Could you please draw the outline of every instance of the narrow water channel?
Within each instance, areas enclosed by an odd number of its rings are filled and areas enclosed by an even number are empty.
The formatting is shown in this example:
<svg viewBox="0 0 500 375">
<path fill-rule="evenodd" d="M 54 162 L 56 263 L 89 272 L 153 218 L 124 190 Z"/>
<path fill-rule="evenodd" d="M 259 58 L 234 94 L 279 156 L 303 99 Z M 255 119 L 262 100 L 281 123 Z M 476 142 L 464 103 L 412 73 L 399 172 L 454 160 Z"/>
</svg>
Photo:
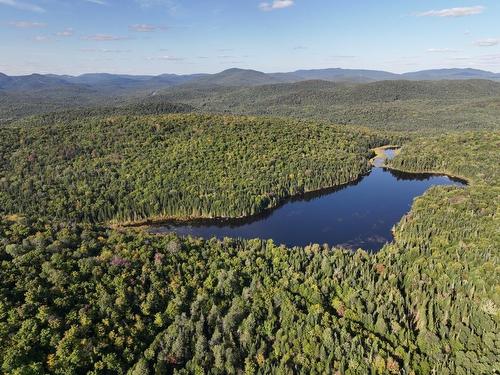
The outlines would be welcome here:
<svg viewBox="0 0 500 375">
<path fill-rule="evenodd" d="M 303 246 L 313 243 L 326 243 L 332 246 L 341 246 L 353 249 L 362 248 L 368 251 L 379 251 L 385 243 L 392 240 L 391 228 L 410 210 L 414 198 L 420 196 L 431 186 L 442 185 L 464 186 L 463 182 L 444 176 L 425 174 L 402 173 L 383 168 L 383 159 L 377 159 L 371 172 L 357 182 L 340 188 L 306 195 L 288 200 L 282 205 L 261 215 L 247 219 L 229 220 L 210 219 L 184 223 L 167 223 L 150 227 L 150 232 L 157 233 L 175 232 L 181 235 L 208 238 L 214 237 L 253 238 L 273 239 L 275 243 L 290 246 Z M 387 158 L 394 158 L 394 150 L 384 150 Z"/>
</svg>

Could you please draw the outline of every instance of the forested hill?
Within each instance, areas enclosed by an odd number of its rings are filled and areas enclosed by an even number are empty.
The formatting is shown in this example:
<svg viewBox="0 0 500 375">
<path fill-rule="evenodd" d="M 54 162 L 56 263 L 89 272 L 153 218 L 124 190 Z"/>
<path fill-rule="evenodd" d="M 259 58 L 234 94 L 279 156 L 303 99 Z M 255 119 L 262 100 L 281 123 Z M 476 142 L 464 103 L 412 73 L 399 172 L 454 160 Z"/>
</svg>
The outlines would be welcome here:
<svg viewBox="0 0 500 375">
<path fill-rule="evenodd" d="M 251 86 L 274 83 L 286 83 L 313 80 L 321 80 L 335 82 L 355 82 L 362 83 L 389 80 L 460 80 L 477 79 L 500 80 L 500 74 L 476 69 L 444 69 L 428 70 L 399 74 L 383 71 L 356 69 L 328 68 L 324 69 L 299 70 L 292 72 L 266 73 L 250 69 L 231 68 L 218 73 L 210 74 L 188 74 L 184 75 L 168 74 L 163 74 L 155 76 L 100 73 L 90 73 L 76 76 L 49 74 L 33 74 L 22 76 L 9 76 L 0 72 L 0 92 L 20 92 L 28 90 L 71 87 L 89 88 L 98 91 L 149 90 L 186 84 L 193 85 Z"/>
<path fill-rule="evenodd" d="M 29 115 L 65 111 L 72 109 L 87 110 L 92 107 L 120 107 L 116 113 L 127 113 L 124 107 L 141 108 L 138 113 L 160 114 L 165 112 L 145 112 L 144 107 L 189 105 L 194 112 L 284 116 L 290 116 L 295 118 L 321 120 L 339 124 L 352 124 L 384 129 L 411 131 L 435 131 L 493 129 L 500 129 L 500 83 L 486 80 L 419 81 L 383 81 L 365 84 L 341 83 L 322 81 L 313 81 L 245 87 L 226 84 L 214 86 L 210 77 L 204 77 L 206 84 L 202 85 L 186 84 L 168 88 L 149 90 L 119 90 L 113 93 L 86 89 L 79 91 L 72 86 L 59 90 L 36 90 L 24 93 L 0 94 L 0 125 Z M 223 80 L 238 74 L 229 72 L 218 77 Z"/>
<path fill-rule="evenodd" d="M 500 172 L 498 167 L 500 160 L 500 132 L 483 131 L 485 132 L 460 132 L 449 134 L 445 137 L 417 137 L 411 142 L 406 143 L 403 148 L 404 152 L 389 162 L 390 166 L 400 170 L 412 172 L 439 172 L 468 179 L 476 185 L 486 186 L 491 189 L 500 187 Z"/>
<path fill-rule="evenodd" d="M 352 124 L 387 129 L 410 131 L 426 130 L 489 129 L 500 129 L 500 83 L 483 80 L 467 80 L 463 81 L 386 81 L 362 84 L 335 83 L 323 81 L 309 81 L 290 84 L 280 84 L 243 88 L 232 88 L 222 87 L 209 89 L 180 87 L 160 92 L 165 101 L 186 103 L 206 112 L 224 112 L 259 115 L 274 115 L 325 120 L 340 124 Z"/>
<path fill-rule="evenodd" d="M 0 362 L 3 373 L 111 373 L 141 375 L 168 373 L 242 373 L 437 374 L 498 374 L 500 311 L 499 235 L 498 132 L 465 132 L 406 143 L 392 165 L 406 169 L 454 173 L 470 180 L 469 187 L 434 187 L 415 201 L 410 213 L 395 227 L 395 241 L 373 256 L 361 250 L 353 252 L 318 245 L 290 249 L 263 241 L 181 239 L 173 235 L 157 236 L 134 230 L 110 230 L 94 224 L 61 222 L 37 213 L 32 219 L 12 214 L 0 219 Z M 294 122 L 273 127 L 266 119 L 197 118 L 198 126 L 190 125 L 191 116 L 178 115 L 174 117 L 133 120 L 129 124 L 149 134 L 144 145 L 149 147 L 164 138 L 162 128 L 186 127 L 186 134 L 200 142 L 189 144 L 189 156 L 207 147 L 229 161 L 245 155 L 217 143 L 217 122 L 224 121 L 230 135 L 255 152 L 259 160 L 274 160 L 272 171 L 290 176 L 289 166 L 301 165 L 303 155 L 294 153 L 296 135 L 281 141 L 271 138 L 287 126 L 291 135 L 295 126 L 305 127 L 307 151 L 320 158 L 303 161 L 331 167 L 321 156 L 333 148 L 338 166 L 357 165 L 353 161 L 366 159 L 362 151 L 372 141 L 370 136 Z M 73 123 L 75 139 L 56 128 L 46 127 L 47 137 L 40 139 L 39 127 L 1 129 L 3 137 L 14 137 L 2 143 L 0 182 L 36 190 L 45 184 L 61 205 L 68 195 L 58 195 L 59 187 L 66 187 L 65 192 L 78 191 L 84 208 L 88 191 L 78 149 L 66 153 L 42 145 L 62 143 L 68 145 L 80 138 L 82 147 L 101 144 L 98 134 L 108 126 L 120 137 L 135 136 L 125 122 L 119 127 L 109 120 L 103 124 L 92 122 L 87 126 L 95 131 L 95 139 Z M 120 173 L 113 161 L 132 154 L 120 139 L 114 152 L 96 155 L 95 179 L 102 175 Z M 147 167 L 143 174 L 155 183 L 144 188 L 147 193 L 163 187 Z M 22 168 L 30 168 L 36 177 L 44 169 L 46 178 L 27 180 Z M 167 156 L 183 167 L 182 154 L 171 150 Z M 253 139 L 249 133 L 262 123 L 263 138 Z M 216 173 L 217 159 L 207 159 L 205 168 Z M 253 163 L 251 173 L 244 178 L 263 178 Z M 66 169 L 78 174 L 78 184 L 64 174 Z M 20 171 L 18 181 L 13 180 L 9 169 Z M 62 172 L 63 185 L 51 184 Z M 54 174 L 48 173 L 48 161 L 54 162 Z M 240 168 L 240 163 L 226 165 L 226 169 Z M 281 163 L 281 154 L 293 162 Z M 20 206 L 27 197 L 18 196 Z M 330 130 L 335 132 L 333 137 L 325 137 Z M 180 135 L 173 138 L 182 145 Z"/>
<path fill-rule="evenodd" d="M 363 129 L 354 129 L 307 121 L 249 117 L 184 114 L 157 116 L 79 116 L 79 112 L 63 115 L 34 117 L 0 129 L 0 211 L 4 213 L 18 213 L 73 220 L 83 220 L 95 222 L 116 221 L 138 221 L 157 218 L 180 217 L 235 217 L 253 215 L 275 206 L 289 196 L 352 182 L 369 170 L 368 160 L 372 155 L 371 148 L 389 143 L 388 138 Z"/>
</svg>

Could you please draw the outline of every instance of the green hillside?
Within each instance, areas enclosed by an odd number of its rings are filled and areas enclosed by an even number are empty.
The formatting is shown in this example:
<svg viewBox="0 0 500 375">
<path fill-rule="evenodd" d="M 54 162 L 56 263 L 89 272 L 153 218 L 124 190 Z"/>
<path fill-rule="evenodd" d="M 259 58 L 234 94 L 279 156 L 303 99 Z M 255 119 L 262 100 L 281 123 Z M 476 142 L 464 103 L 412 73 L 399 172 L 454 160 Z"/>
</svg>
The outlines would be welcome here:
<svg viewBox="0 0 500 375">
<path fill-rule="evenodd" d="M 177 88 L 168 90 L 161 93 L 165 101 L 180 102 L 192 105 L 201 111 L 259 115 L 274 115 L 330 121 L 339 124 L 347 124 L 362 125 L 377 128 L 410 131 L 439 131 L 469 129 L 498 129 L 500 125 L 500 83 L 483 80 L 462 81 L 384 81 L 365 84 L 357 84 L 335 83 L 323 81 L 309 81 L 290 84 L 269 85 L 247 88 L 233 88 L 197 89 Z"/>
<path fill-rule="evenodd" d="M 279 116 L 326 121 L 338 124 L 349 124 L 366 126 L 379 129 L 389 129 L 403 131 L 425 131 L 429 132 L 458 130 L 499 129 L 500 107 L 500 82 L 484 80 L 416 81 L 382 81 L 362 84 L 319 81 L 277 84 L 264 84 L 272 82 L 259 72 L 231 70 L 213 76 L 201 77 L 197 81 L 162 89 L 132 88 L 114 91 L 106 91 L 72 88 L 0 94 L 0 125 L 25 116 L 75 109 L 90 111 L 95 107 L 117 107 L 124 113 L 126 107 L 133 108 L 150 103 L 154 106 L 181 103 L 191 106 L 193 112 L 206 113 Z M 160 114 L 165 112 L 139 112 L 135 114 Z M 244 84 L 249 79 L 254 83 Z M 129 109 L 127 113 L 135 113 Z"/>
<path fill-rule="evenodd" d="M 192 114 L 185 115 L 101 117 L 84 117 L 68 122 L 64 116 L 34 118 L 0 129 L 0 210 L 5 213 L 12 212 L 56 218 L 100 222 L 111 220 L 128 222 L 171 217 L 191 218 L 196 217 L 236 217 L 252 215 L 275 206 L 288 196 L 343 184 L 356 180 L 369 170 L 370 148 L 388 143 L 387 138 L 362 129 L 357 130 L 318 123 L 294 120 Z"/>
<path fill-rule="evenodd" d="M 422 147 L 416 141 L 406 144 L 392 164 L 414 170 L 449 171 L 469 179 L 468 188 L 434 187 L 415 201 L 411 211 L 396 227 L 394 242 L 375 255 L 317 246 L 290 249 L 275 246 L 271 241 L 202 240 L 150 235 L 141 231 L 108 229 L 94 225 L 61 223 L 42 217 L 31 219 L 15 216 L 4 217 L 0 222 L 0 355 L 3 373 L 127 373 L 131 374 L 188 373 L 267 373 L 424 374 L 491 374 L 500 371 L 498 363 L 500 315 L 498 253 L 500 221 L 498 215 L 498 133 L 481 134 L 466 133 L 428 139 Z M 415 158 L 413 152 L 417 149 L 424 158 Z M 476 154 L 479 159 L 467 163 Z"/>
</svg>

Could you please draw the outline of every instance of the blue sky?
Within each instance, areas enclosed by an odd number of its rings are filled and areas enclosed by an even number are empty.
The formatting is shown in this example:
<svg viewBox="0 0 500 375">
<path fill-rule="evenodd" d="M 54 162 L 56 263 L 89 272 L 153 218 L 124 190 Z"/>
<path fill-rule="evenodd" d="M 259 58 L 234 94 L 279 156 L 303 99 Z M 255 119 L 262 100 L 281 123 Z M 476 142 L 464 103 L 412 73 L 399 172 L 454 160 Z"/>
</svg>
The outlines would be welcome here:
<svg viewBox="0 0 500 375">
<path fill-rule="evenodd" d="M 377 69 L 401 72 L 447 67 L 470 67 L 500 72 L 500 1 L 496 0 L 356 0 L 30 0 L 0 0 L 0 71 L 9 74 L 49 73 L 68 74 L 99 72 L 142 74 L 218 72 L 231 67 L 250 68 L 268 72 L 335 67 Z"/>
</svg>

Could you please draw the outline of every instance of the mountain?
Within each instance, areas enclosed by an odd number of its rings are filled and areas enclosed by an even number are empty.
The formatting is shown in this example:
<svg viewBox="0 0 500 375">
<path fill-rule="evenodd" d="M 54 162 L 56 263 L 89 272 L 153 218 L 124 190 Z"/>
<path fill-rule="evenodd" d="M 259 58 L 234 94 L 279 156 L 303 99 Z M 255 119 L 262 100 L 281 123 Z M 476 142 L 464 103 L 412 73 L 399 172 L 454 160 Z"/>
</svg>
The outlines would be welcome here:
<svg viewBox="0 0 500 375">
<path fill-rule="evenodd" d="M 315 81 L 265 85 L 246 87 L 195 87 L 179 86 L 160 91 L 156 94 L 166 102 L 188 104 L 203 112 L 307 118 L 341 124 L 353 124 L 386 129 L 411 131 L 426 129 L 495 129 L 499 128 L 500 108 L 500 82 L 488 80 L 439 80 L 431 81 L 389 80 L 366 83 Z"/>
<path fill-rule="evenodd" d="M 191 85 L 202 86 L 225 86 L 229 87 L 238 86 L 254 86 L 277 83 L 283 82 L 283 81 L 272 76 L 272 75 L 257 71 L 244 69 L 232 68 L 219 73 L 205 76 L 190 82 Z"/>
<path fill-rule="evenodd" d="M 396 79 L 365 83 L 316 80 L 287 83 L 257 84 L 276 81 L 265 74 L 253 71 L 232 70 L 215 75 L 207 75 L 196 77 L 152 77 L 147 80 L 137 82 L 138 86 L 125 88 L 116 85 L 94 86 L 71 84 L 64 81 L 59 86 L 61 78 L 45 77 L 47 88 L 26 90 L 0 89 L 0 124 L 26 115 L 98 106 L 118 106 L 138 103 L 153 111 L 162 112 L 171 103 L 188 106 L 197 112 L 267 115 L 318 119 L 340 124 L 355 124 L 394 130 L 412 130 L 442 127 L 448 129 L 497 129 L 500 116 L 500 83 L 492 80 L 433 80 L 424 81 Z M 12 81 L 17 78 L 1 75 L 0 86 L 14 87 Z M 30 76 L 22 87 L 39 87 L 41 81 Z M 186 84 L 176 84 L 191 79 Z"/>
<path fill-rule="evenodd" d="M 336 82 L 353 82 L 364 83 L 385 80 L 397 79 L 401 76 L 389 72 L 365 70 L 359 70 L 335 68 L 329 69 L 303 70 L 299 70 L 287 73 L 265 73 L 253 70 L 233 68 L 213 75 L 207 75 L 199 79 L 193 79 L 190 84 L 198 86 L 223 86 L 227 87 L 242 86 L 256 86 L 269 84 L 286 83 L 291 83 L 312 80 L 320 80 Z"/>
<path fill-rule="evenodd" d="M 150 77 L 150 82 L 160 83 L 172 86 L 184 84 L 192 81 L 197 79 L 201 79 L 208 76 L 207 74 L 195 74 L 187 75 L 167 74 L 164 74 L 153 77 Z"/>
<path fill-rule="evenodd" d="M 74 77 L 68 76 L 62 77 L 69 82 L 78 84 L 93 85 L 107 85 L 111 84 L 118 85 L 127 85 L 147 80 L 148 80 L 152 77 L 148 76 L 119 75 L 118 75 L 105 73 L 91 73 Z"/>
<path fill-rule="evenodd" d="M 201 87 L 219 86 L 226 87 L 233 87 L 240 86 L 247 87 L 283 83 L 292 83 L 313 80 L 320 80 L 334 82 L 366 83 L 391 80 L 453 80 L 484 79 L 500 81 L 500 74 L 474 69 L 445 69 L 429 70 L 400 74 L 376 70 L 331 68 L 325 69 L 298 70 L 293 72 L 273 73 L 266 73 L 249 69 L 231 68 L 215 74 L 196 74 L 186 75 L 164 74 L 147 78 L 147 76 L 117 76 L 121 79 L 127 78 L 141 83 L 134 85 L 146 88 L 153 88 L 157 89 L 167 86 L 187 85 Z"/>
<path fill-rule="evenodd" d="M 3 74 L 0 77 L 0 89 L 5 90 L 12 90 L 16 91 L 31 90 L 47 89 L 58 88 L 65 88 L 70 87 L 74 85 L 61 78 L 56 76 L 52 76 L 37 74 L 33 74 L 25 76 L 7 76 Z"/>
<path fill-rule="evenodd" d="M 156 76 L 140 75 L 118 75 L 102 73 L 97 74 L 86 74 L 75 77 L 64 78 L 69 82 L 88 85 L 98 90 L 128 89 L 131 90 L 155 90 L 167 87 L 179 85 L 187 83 L 197 79 L 207 76 L 203 74 L 182 75 L 172 74 L 164 74 Z"/>
<path fill-rule="evenodd" d="M 11 77 L 7 76 L 6 74 L 0 73 L 0 89 L 7 86 L 11 80 Z"/>
<path fill-rule="evenodd" d="M 500 80 L 500 75 L 492 72 L 475 69 L 466 68 L 468 69 L 443 69 L 427 70 L 415 72 L 407 73 L 400 75 L 403 79 L 418 80 L 456 80 L 479 79 Z"/>
<path fill-rule="evenodd" d="M 399 74 L 382 71 L 333 68 L 329 69 L 298 70 L 293 72 L 277 73 L 265 73 L 254 70 L 233 68 L 214 74 L 192 74 L 188 75 L 164 74 L 156 76 L 140 75 L 129 75 L 102 73 L 93 73 L 76 76 L 46 74 L 48 75 L 34 74 L 23 76 L 10 76 L 0 73 L 0 90 L 14 92 L 53 89 L 91 90 L 110 95 L 134 95 L 138 93 L 151 92 L 175 86 L 186 86 L 192 88 L 217 87 L 251 87 L 270 84 L 291 83 L 313 80 L 318 80 L 334 82 L 365 83 L 392 80 L 406 80 L 413 81 L 428 80 L 432 81 L 441 80 L 459 80 L 482 79 L 500 81 L 500 74 L 476 69 L 446 69 L 428 70 Z"/>
<path fill-rule="evenodd" d="M 163 96 L 166 101 L 188 103 L 197 107 L 207 106 L 212 107 L 214 111 L 222 111 L 229 109 L 240 109 L 246 113 L 255 110 L 268 110 L 272 107 L 293 106 L 301 107 L 322 106 L 326 107 L 334 105 L 360 105 L 368 103 L 392 103 L 397 101 L 446 100 L 453 101 L 474 98 L 500 98 L 500 82 L 488 80 L 440 80 L 432 81 L 386 80 L 367 83 L 335 82 L 320 80 L 313 80 L 290 83 L 283 83 L 246 87 L 241 86 L 229 87 L 190 87 L 185 85 L 170 88 L 157 94 Z"/>
<path fill-rule="evenodd" d="M 398 79 L 400 75 L 383 71 L 369 70 L 344 69 L 338 68 L 332 68 L 330 69 L 298 70 L 290 73 L 275 73 L 270 75 L 282 81 L 291 82 L 296 82 L 308 80 L 321 80 L 339 82 L 356 82 L 363 83 L 384 80 L 391 80 Z"/>
</svg>

